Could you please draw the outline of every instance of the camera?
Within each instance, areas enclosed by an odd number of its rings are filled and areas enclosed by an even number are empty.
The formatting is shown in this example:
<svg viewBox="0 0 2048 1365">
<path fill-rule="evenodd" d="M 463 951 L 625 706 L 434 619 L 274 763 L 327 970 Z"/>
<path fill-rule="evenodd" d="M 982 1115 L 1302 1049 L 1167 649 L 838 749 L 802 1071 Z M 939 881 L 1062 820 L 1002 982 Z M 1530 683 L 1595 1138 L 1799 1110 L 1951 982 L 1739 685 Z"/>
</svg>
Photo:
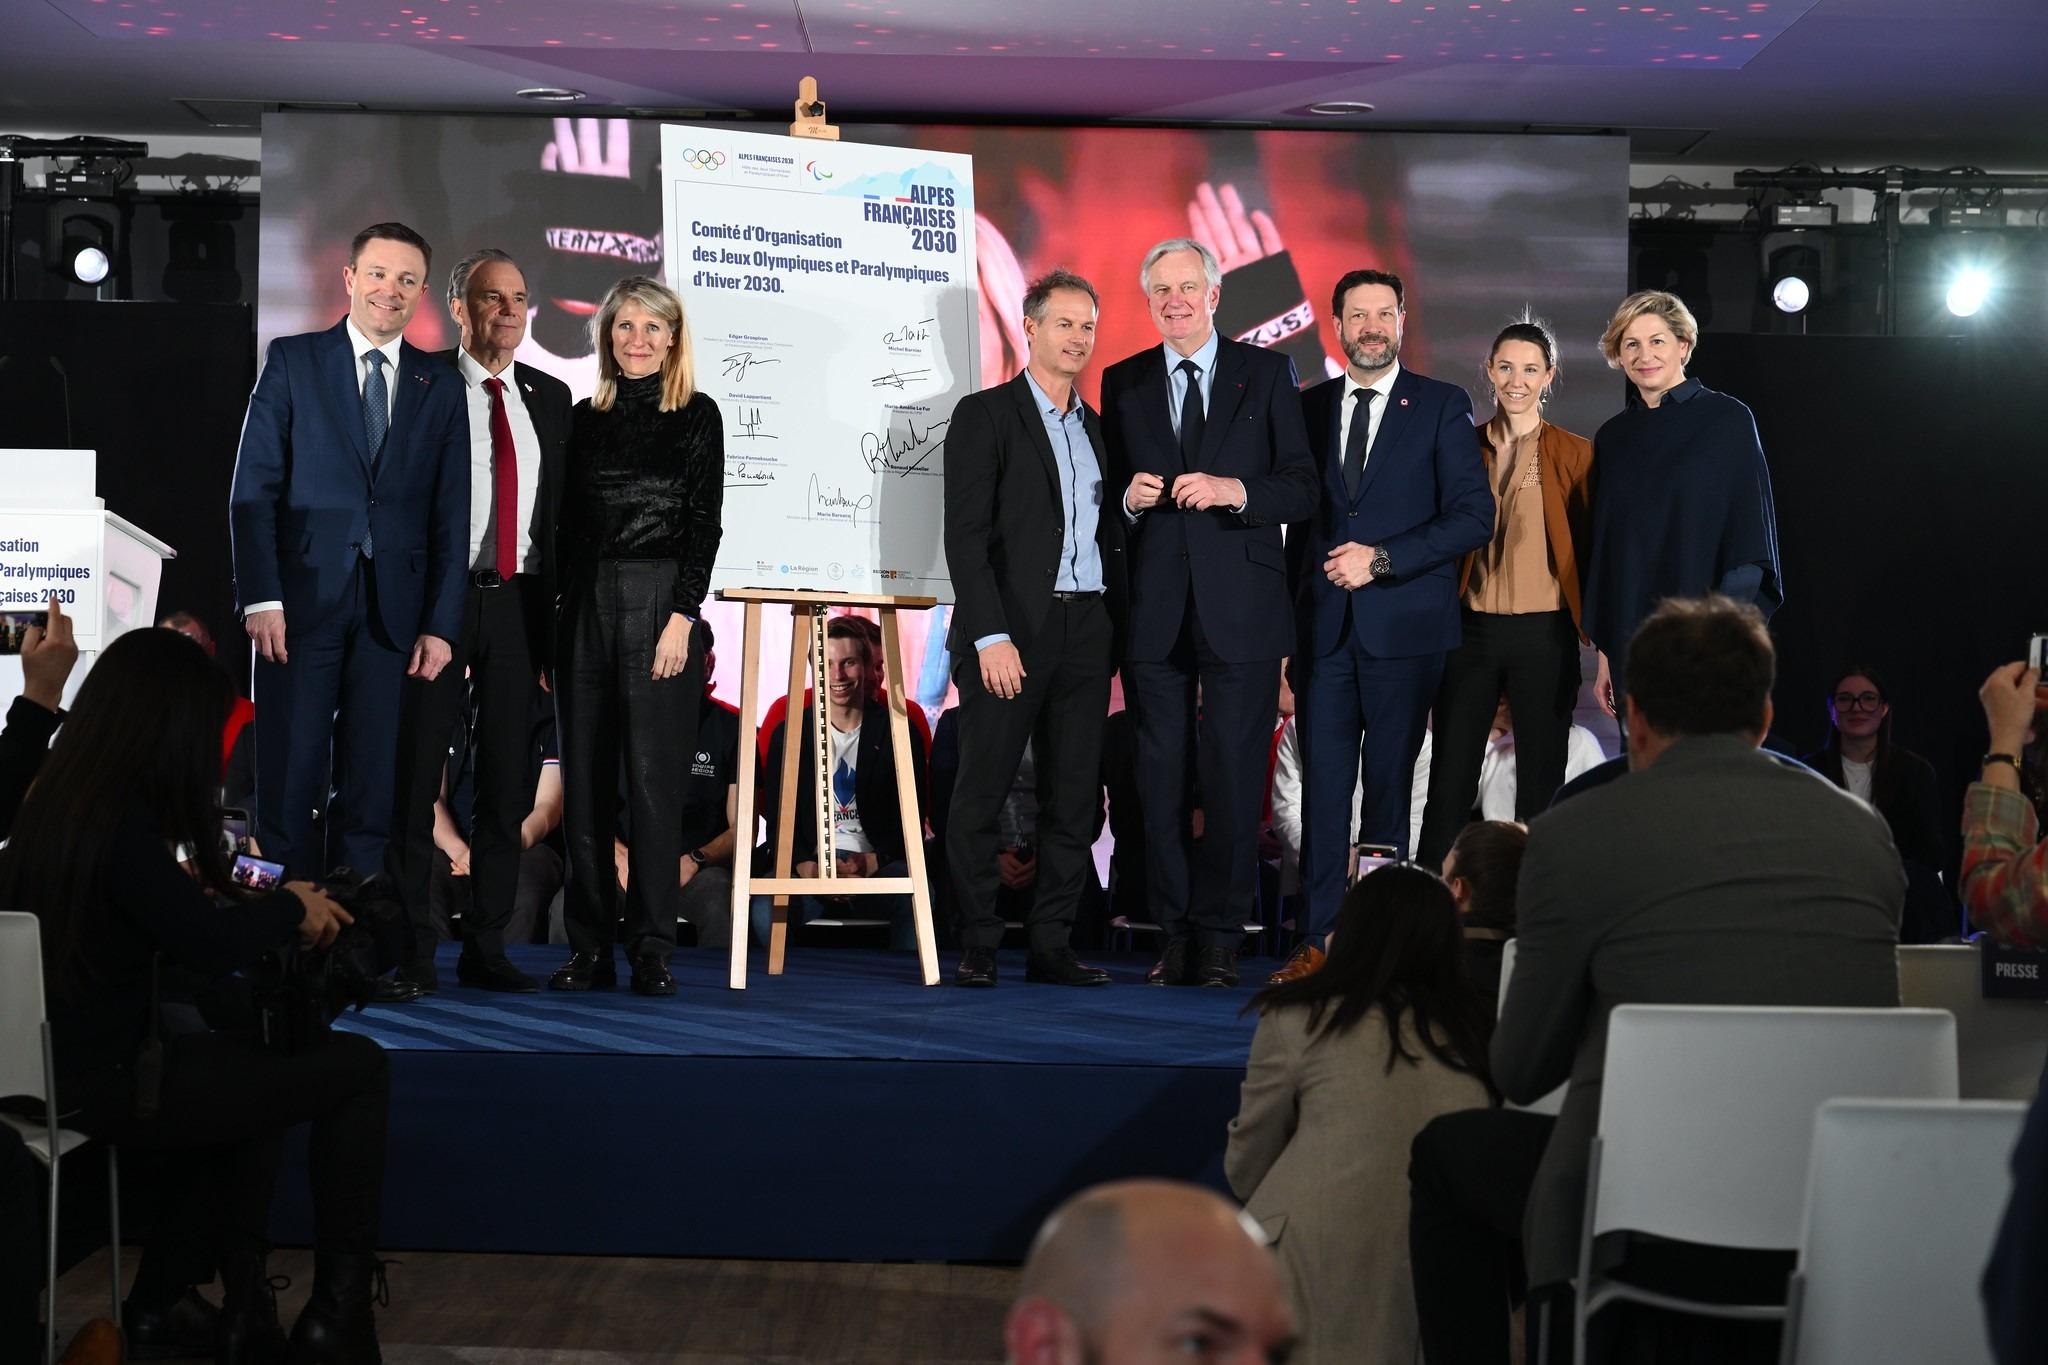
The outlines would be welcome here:
<svg viewBox="0 0 2048 1365">
<path fill-rule="evenodd" d="M 376 978 L 398 964 L 406 930 L 405 914 L 388 879 L 378 876 L 363 880 L 344 867 L 317 885 L 353 917 L 327 948 L 304 949 L 295 942 L 264 956 L 247 974 L 256 1012 L 258 1037 L 267 1049 L 289 1055 L 307 1051 L 325 1042 L 333 1020 L 350 1007 L 360 1010 L 372 1000 Z"/>
</svg>

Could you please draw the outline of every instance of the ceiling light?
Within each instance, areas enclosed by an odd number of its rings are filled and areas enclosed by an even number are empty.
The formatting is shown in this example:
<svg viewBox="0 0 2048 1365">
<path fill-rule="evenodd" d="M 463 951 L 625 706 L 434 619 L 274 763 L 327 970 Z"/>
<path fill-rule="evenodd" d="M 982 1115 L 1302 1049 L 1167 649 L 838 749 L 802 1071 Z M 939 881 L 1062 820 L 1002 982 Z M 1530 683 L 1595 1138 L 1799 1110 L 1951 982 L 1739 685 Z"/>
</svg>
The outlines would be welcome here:
<svg viewBox="0 0 2048 1365">
<path fill-rule="evenodd" d="M 582 101 L 587 98 L 586 92 L 570 88 L 541 86 L 521 89 L 516 92 L 517 97 L 537 102 L 552 103 L 570 103 Z"/>
<path fill-rule="evenodd" d="M 1345 100 L 1333 100 L 1316 102 L 1306 107 L 1305 113 L 1314 115 L 1332 117 L 1344 117 L 1365 115 L 1375 113 L 1375 105 L 1366 102 Z"/>
<path fill-rule="evenodd" d="M 1805 279 L 1797 275 L 1788 275 L 1778 280 L 1773 287 L 1771 296 L 1774 306 L 1780 311 L 1787 314 L 1798 314 L 1808 306 L 1811 296 L 1810 287 Z"/>
<path fill-rule="evenodd" d="M 1946 305 L 1949 312 L 1958 317 L 1969 317 L 1977 313 L 1988 299 L 1992 289 L 1992 278 L 1982 269 L 1964 268 L 1954 277 L 1946 293 Z"/>
</svg>

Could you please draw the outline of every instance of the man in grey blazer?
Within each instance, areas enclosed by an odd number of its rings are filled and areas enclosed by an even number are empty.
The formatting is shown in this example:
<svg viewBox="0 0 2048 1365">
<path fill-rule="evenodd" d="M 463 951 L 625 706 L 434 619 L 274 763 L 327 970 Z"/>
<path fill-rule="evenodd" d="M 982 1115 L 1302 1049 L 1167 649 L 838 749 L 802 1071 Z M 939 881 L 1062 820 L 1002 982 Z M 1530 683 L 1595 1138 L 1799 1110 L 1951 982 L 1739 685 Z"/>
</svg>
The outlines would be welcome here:
<svg viewBox="0 0 2048 1365">
<path fill-rule="evenodd" d="M 1519 1232 L 1531 1290 L 1564 1284 L 1575 1272 L 1591 1140 L 1596 1130 L 1609 1012 L 1629 1003 L 1858 1007 L 1898 1005 L 1895 947 L 1906 882 L 1886 825 L 1868 806 L 1808 772 L 1779 764 L 1757 747 L 1770 725 L 1774 653 L 1760 615 L 1723 597 L 1664 603 L 1634 636 L 1627 696 L 1630 775 L 1546 812 L 1534 822 L 1517 890 L 1517 960 L 1492 1045 L 1493 1079 L 1510 1101 L 1526 1104 L 1569 1081 L 1559 1118 L 1495 1111 L 1445 1116 L 1422 1131 L 1412 1153 L 1411 1245 L 1425 1356 L 1468 1364 L 1507 1360 L 1509 1293 Z"/>
</svg>

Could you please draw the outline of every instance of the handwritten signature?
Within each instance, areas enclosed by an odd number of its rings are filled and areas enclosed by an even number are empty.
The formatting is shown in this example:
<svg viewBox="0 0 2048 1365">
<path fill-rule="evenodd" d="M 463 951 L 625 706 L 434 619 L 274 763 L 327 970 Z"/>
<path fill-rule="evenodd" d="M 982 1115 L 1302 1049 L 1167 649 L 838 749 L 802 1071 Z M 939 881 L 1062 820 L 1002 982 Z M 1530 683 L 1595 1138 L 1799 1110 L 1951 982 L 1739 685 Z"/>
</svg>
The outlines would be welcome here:
<svg viewBox="0 0 2048 1365">
<path fill-rule="evenodd" d="M 912 383 L 926 379 L 932 372 L 929 368 L 898 371 L 892 368 L 890 372 L 871 380 L 871 387 L 903 389 Z"/>
<path fill-rule="evenodd" d="M 777 364 L 781 362 L 779 358 L 756 359 L 751 351 L 743 351 L 724 357 L 721 362 L 723 368 L 722 377 L 738 382 L 743 381 L 749 369 L 755 366 Z"/>
<path fill-rule="evenodd" d="M 742 460 L 733 464 L 726 472 L 725 488 L 759 487 L 775 481 L 778 476 L 774 468 L 751 466 Z"/>
<path fill-rule="evenodd" d="M 882 340 L 884 344 L 895 344 L 926 340 L 929 336 L 928 326 L 935 322 L 936 318 L 927 318 L 883 333 Z"/>
<path fill-rule="evenodd" d="M 835 485 L 828 491 L 817 475 L 813 474 L 809 480 L 809 494 L 814 515 L 820 513 L 850 516 L 873 507 L 874 498 L 870 493 L 856 497 L 848 497 L 842 485 Z"/>
<path fill-rule="evenodd" d="M 920 428 L 914 419 L 907 422 L 906 429 L 900 432 L 864 433 L 861 441 L 862 457 L 871 470 L 879 472 L 887 470 L 903 474 L 921 468 L 944 442 L 942 430 L 950 424 L 948 419 Z"/>
<path fill-rule="evenodd" d="M 779 439 L 779 437 L 762 429 L 764 423 L 761 411 L 758 407 L 748 408 L 743 406 L 740 410 L 739 437 L 751 439 Z"/>
</svg>

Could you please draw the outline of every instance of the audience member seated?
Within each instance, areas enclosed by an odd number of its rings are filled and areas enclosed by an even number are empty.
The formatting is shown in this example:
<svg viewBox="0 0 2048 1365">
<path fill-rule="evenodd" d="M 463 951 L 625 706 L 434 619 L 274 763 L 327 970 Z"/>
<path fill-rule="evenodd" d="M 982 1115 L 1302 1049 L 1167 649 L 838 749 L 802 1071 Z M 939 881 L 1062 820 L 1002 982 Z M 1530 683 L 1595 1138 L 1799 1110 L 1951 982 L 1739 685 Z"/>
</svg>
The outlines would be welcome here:
<svg viewBox="0 0 2048 1365">
<path fill-rule="evenodd" d="M 1129 708 L 1113 710 L 1104 723 L 1101 775 L 1111 847 L 1107 893 L 1109 918 L 1126 922 L 1149 921 L 1150 913 L 1147 891 L 1146 848 L 1136 756 L 1135 723 Z"/>
<path fill-rule="evenodd" d="M 1982 1282 L 1993 1357 L 1998 1365 L 2038 1365 L 2048 1358 L 2048 1275 L 2048 1071 L 2044 1071 L 2041 1085 L 2033 1101 L 2010 1162 L 2013 1188 Z"/>
<path fill-rule="evenodd" d="M 566 879 L 566 855 L 560 834 L 564 801 L 553 702 L 536 691 L 529 759 L 534 794 L 532 808 L 519 826 L 520 854 L 513 910 L 502 931 L 504 943 L 566 942 L 566 929 L 560 924 L 561 894 Z M 455 736 L 443 779 L 443 790 L 433 809 L 434 864 L 430 884 L 430 912 L 437 935 L 451 938 L 455 920 L 467 921 L 473 887 L 469 863 L 474 800 L 474 750 L 467 713 Z"/>
<path fill-rule="evenodd" d="M 1209 1189 L 1165 1181 L 1130 1181 L 1091 1188 L 1063 1203 L 1042 1224 L 1021 1272 L 1017 1295 L 1004 1324 L 1005 1359 L 1012 1365 L 1157 1365 L 1170 1361 L 1204 1365 L 1269 1365 L 1289 1359 L 1293 1338 L 1285 1286 L 1260 1230 L 1247 1216 Z"/>
<path fill-rule="evenodd" d="M 2048 840 L 2042 840 L 2036 810 L 2020 790 L 2021 755 L 2030 731 L 2039 728 L 2036 716 L 2044 701 L 2038 672 L 2014 662 L 1992 672 L 1979 695 L 1987 720 L 1990 746 L 1977 779 L 1967 788 L 1963 818 L 1962 898 L 1971 923 L 1998 942 L 2027 949 L 2048 949 Z"/>
<path fill-rule="evenodd" d="M 1031 744 L 1028 740 L 999 815 L 996 861 L 998 870 L 997 912 L 1006 923 L 1023 923 L 1035 893 L 1037 870 L 1037 773 Z M 946 828 L 959 761 L 957 707 L 941 713 L 934 728 L 929 768 L 931 826 L 934 836 L 928 847 L 928 872 L 945 911 L 941 920 L 951 927 L 958 917 L 950 877 L 944 870 Z M 1075 945 L 1090 946 L 1100 944 L 1104 904 L 1104 891 L 1092 866 L 1087 871 L 1081 891 L 1081 902 L 1071 937 Z M 1099 786 L 1097 790 L 1094 837 L 1100 838 L 1105 815 Z"/>
<path fill-rule="evenodd" d="M 1488 1021 L 1464 973 L 1457 905 L 1439 878 L 1413 866 L 1393 865 L 1368 874 L 1348 891 L 1334 923 L 1327 962 L 1317 973 L 1263 989 L 1249 1007 L 1260 1011 L 1238 1114 L 1230 1126 L 1224 1169 L 1232 1188 L 1266 1231 L 1288 1279 L 1301 1344 L 1292 1360 L 1309 1365 L 1411 1365 L 1418 1336 L 1406 1245 L 1408 1150 L 1419 1128 L 1437 1115 L 1489 1105 L 1485 1055 Z"/>
<path fill-rule="evenodd" d="M 1517 819 L 1518 772 L 1511 711 L 1504 695 L 1498 704 L 1481 765 L 1476 809 L 1479 819 L 1491 821 L 1513 821 Z M 1575 722 L 1568 729 L 1565 780 L 1570 781 L 1606 761 L 1607 757 L 1592 730 Z M 1537 809 L 1546 809 L 1555 792 L 1542 794 Z"/>
<path fill-rule="evenodd" d="M 223 678 L 232 699 L 222 735 L 223 764 L 222 805 L 247 811 L 252 810 L 255 795 L 253 705 L 231 673 L 223 669 Z M 219 663 L 215 638 L 206 623 L 194 613 L 180 610 L 169 613 L 156 623 L 159 627 L 175 630 L 200 644 L 210 658 Z"/>
<path fill-rule="evenodd" d="M 388 1081 L 384 1052 L 367 1036 L 338 1032 L 322 1046 L 291 1055 L 263 1046 L 252 1032 L 186 1032 L 167 1038 L 151 1004 L 160 964 L 218 976 L 253 967 L 267 955 L 331 944 L 350 916 L 323 892 L 301 881 L 256 897 L 231 883 L 216 801 L 227 694 L 203 649 L 172 631 L 128 631 L 101 652 L 0 853 L 0 906 L 40 917 L 56 1077 L 67 1126 L 126 1149 L 181 1154 L 189 1216 L 159 1220 L 160 1238 L 147 1246 L 127 1305 L 130 1318 L 165 1312 L 192 1282 L 163 1268 L 190 1262 L 195 1245 L 216 1257 L 225 1294 L 217 1326 L 219 1356 L 240 1360 L 279 1360 L 287 1350 L 265 1268 L 269 1207 L 287 1129 L 308 1122 L 316 1269 L 311 1296 L 291 1336 L 295 1361 L 363 1361 L 377 1358 L 372 1296 L 386 1136 Z"/>
<path fill-rule="evenodd" d="M 1426 1358 L 1475 1365 L 1508 1361 L 1510 1298 L 1521 1283 L 1550 1298 L 1576 1273 L 1586 1168 L 1597 1121 L 1608 1012 L 1624 1003 L 1879 1007 L 1899 1004 L 1895 947 L 1905 881 L 1887 829 L 1872 809 L 1810 773 L 1757 752 L 1770 723 L 1774 656 L 1761 616 L 1751 607 L 1715 597 L 1666 601 L 1642 625 L 1630 646 L 1626 701 L 1629 774 L 1550 810 L 1533 824 L 1519 881 L 1516 964 L 1490 1051 L 1494 1081 L 1509 1100 L 1525 1105 L 1569 1081 L 1560 1117 L 1501 1111 L 1446 1116 L 1425 1127 L 1413 1146 L 1410 1247 Z M 1665 1246 L 1666 1282 L 1694 1297 L 1782 1290 L 1788 1263 L 1776 1256 Z M 1683 1338 L 1711 1360 L 1776 1359 L 1776 1329 L 1683 1321 Z M 1654 1330 L 1665 1324 L 1613 1309 L 1596 1321 L 1602 1328 Z M 1630 1249 L 1628 1274 L 1654 1277 L 1640 1248 Z M 1557 1304 L 1553 1324 L 1569 1324 L 1568 1306 Z"/>
<path fill-rule="evenodd" d="M 1298 866 L 1302 841 L 1302 770 L 1296 718 L 1291 716 L 1284 721 L 1275 747 L 1269 789 L 1272 832 L 1282 851 L 1284 864 Z M 1410 818 L 1411 848 L 1419 838 L 1432 757 L 1432 735 L 1426 728 L 1413 772 Z M 1354 811 L 1353 832 L 1354 841 L 1360 827 L 1359 816 L 1365 798 L 1362 772 L 1353 794 Z"/>
<path fill-rule="evenodd" d="M 731 944 L 733 862 L 738 841 L 733 826 L 737 808 L 737 768 L 740 721 L 738 710 L 714 696 L 715 636 L 709 619 L 700 619 L 695 626 L 698 638 L 692 649 L 703 650 L 705 684 L 695 745 L 683 782 L 682 845 L 685 850 L 677 868 L 682 890 L 681 917 L 694 926 L 696 947 L 723 950 Z M 627 890 L 630 828 L 615 840 L 615 869 L 621 894 Z"/>
<path fill-rule="evenodd" d="M 921 818 L 907 831 L 901 822 L 889 709 L 868 620 L 839 614 L 827 626 L 827 715 L 831 733 L 830 795 L 839 878 L 907 877 L 906 837 L 923 838 Z M 916 946 L 910 895 L 843 897 L 806 893 L 789 899 L 791 923 L 846 917 L 888 919 L 893 947 L 907 950 Z M 803 707 L 793 824 L 794 876 L 817 877 L 817 784 L 813 711 Z M 787 718 L 770 736 L 764 809 L 772 828 L 780 812 L 777 794 Z M 767 944 L 771 925 L 771 898 L 753 896 L 749 914 L 756 943 Z M 912 728 L 912 787 L 923 797 L 927 748 Z M 772 869 L 775 836 L 772 832 L 763 862 Z"/>
<path fill-rule="evenodd" d="M 1831 729 L 1822 748 L 1804 760 L 1810 767 L 1872 805 L 1885 818 L 1910 883 L 1900 937 L 1905 943 L 1928 943 L 1955 938 L 1960 924 L 1954 898 L 1942 883 L 1939 870 L 1945 861 L 1935 770 L 1925 758 L 1892 743 L 1892 709 L 1884 683 L 1875 670 L 1858 664 L 1842 670 L 1826 700 Z"/>
<path fill-rule="evenodd" d="M 1518 878 L 1528 839 L 1528 827 L 1512 821 L 1492 820 L 1470 823 L 1455 838 L 1441 871 L 1461 914 L 1466 972 L 1490 1022 L 1496 1014 L 1505 943 L 1516 935 L 1516 898 Z"/>
</svg>

